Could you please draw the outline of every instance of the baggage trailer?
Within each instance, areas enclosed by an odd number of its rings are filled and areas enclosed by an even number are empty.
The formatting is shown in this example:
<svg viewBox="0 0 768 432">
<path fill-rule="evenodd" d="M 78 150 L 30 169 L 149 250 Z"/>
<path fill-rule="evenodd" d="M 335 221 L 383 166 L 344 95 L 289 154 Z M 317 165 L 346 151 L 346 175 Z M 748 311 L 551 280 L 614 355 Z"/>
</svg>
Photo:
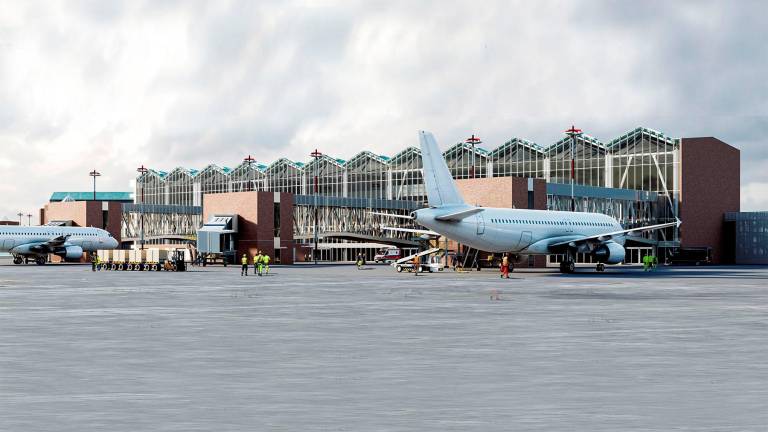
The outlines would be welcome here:
<svg viewBox="0 0 768 432">
<path fill-rule="evenodd" d="M 186 271 L 186 263 L 190 256 L 189 250 L 184 248 L 170 249 L 172 250 L 151 248 L 149 249 L 115 250 L 113 251 L 97 251 L 101 263 L 97 266 L 97 270 L 114 271 Z"/>
</svg>

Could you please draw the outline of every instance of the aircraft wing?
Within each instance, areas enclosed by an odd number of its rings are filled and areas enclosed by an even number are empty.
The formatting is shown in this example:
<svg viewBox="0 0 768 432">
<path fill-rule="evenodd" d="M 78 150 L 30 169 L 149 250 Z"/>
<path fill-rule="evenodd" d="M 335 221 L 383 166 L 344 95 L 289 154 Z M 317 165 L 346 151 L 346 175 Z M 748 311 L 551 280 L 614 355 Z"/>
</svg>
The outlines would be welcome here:
<svg viewBox="0 0 768 432">
<path fill-rule="evenodd" d="M 402 228 L 390 227 L 382 226 L 381 228 L 385 230 L 405 232 L 409 233 L 430 235 L 438 237 L 442 235 L 434 231 L 428 230 L 412 229 L 406 228 Z"/>
<path fill-rule="evenodd" d="M 55 248 L 60 247 L 65 245 L 70 235 L 64 236 L 58 236 L 42 242 L 37 242 L 27 243 L 18 245 L 13 249 L 17 249 L 21 247 L 25 247 L 29 249 L 29 251 L 37 253 L 47 253 L 53 251 Z"/>
<path fill-rule="evenodd" d="M 569 246 L 574 247 L 581 243 L 590 242 L 605 242 L 613 239 L 613 238 L 625 235 L 634 232 L 650 231 L 673 226 L 680 226 L 681 222 L 679 219 L 675 222 L 646 226 L 633 228 L 631 229 L 616 231 L 589 236 L 585 236 L 550 244 L 549 247 L 554 248 L 565 246 Z"/>
</svg>

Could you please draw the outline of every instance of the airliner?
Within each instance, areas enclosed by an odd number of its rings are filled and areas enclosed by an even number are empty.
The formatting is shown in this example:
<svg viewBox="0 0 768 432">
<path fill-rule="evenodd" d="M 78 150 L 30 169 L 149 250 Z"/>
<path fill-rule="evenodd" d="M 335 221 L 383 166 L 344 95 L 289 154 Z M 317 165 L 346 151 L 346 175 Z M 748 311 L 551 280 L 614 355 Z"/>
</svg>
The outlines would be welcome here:
<svg viewBox="0 0 768 432">
<path fill-rule="evenodd" d="M 39 265 L 46 264 L 47 254 L 54 254 L 68 260 L 80 259 L 84 252 L 92 252 L 102 249 L 114 249 L 118 247 L 118 241 L 106 230 L 96 228 L 45 226 L 28 227 L 16 226 L 0 226 L 0 252 L 7 252 L 12 255 L 14 264 L 20 264 L 31 257 Z"/>
<path fill-rule="evenodd" d="M 409 216 L 399 216 L 412 219 L 431 231 L 412 230 L 428 235 L 443 236 L 479 250 L 496 253 L 508 253 L 518 259 L 530 255 L 564 254 L 565 258 L 560 265 L 561 273 L 574 273 L 576 253 L 592 254 L 597 262 L 596 271 L 605 271 L 605 264 L 619 264 L 625 259 L 625 241 L 627 236 L 634 233 L 681 225 L 679 221 L 628 229 L 624 229 L 615 218 L 599 213 L 476 207 L 465 203 L 458 190 L 433 135 L 421 130 L 419 136 L 423 166 L 423 176 L 427 194 L 429 207 L 412 212 Z"/>
</svg>

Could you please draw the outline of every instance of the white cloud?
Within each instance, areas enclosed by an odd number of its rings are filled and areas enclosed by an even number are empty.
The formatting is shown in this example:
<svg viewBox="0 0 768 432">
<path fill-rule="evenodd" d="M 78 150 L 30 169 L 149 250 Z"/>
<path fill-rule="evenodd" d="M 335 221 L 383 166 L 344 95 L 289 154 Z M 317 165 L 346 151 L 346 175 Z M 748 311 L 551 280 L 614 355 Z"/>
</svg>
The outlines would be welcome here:
<svg viewBox="0 0 768 432">
<path fill-rule="evenodd" d="M 741 187 L 741 211 L 768 211 L 768 182 L 751 182 Z"/>
<path fill-rule="evenodd" d="M 767 12 L 764 3 L 636 2 L 519 1 L 455 2 L 156 2 L 156 1 L 0 2 L 0 217 L 35 211 L 54 190 L 89 190 L 89 170 L 100 170 L 99 190 L 126 190 L 138 164 L 167 169 L 180 165 L 201 167 L 208 163 L 235 164 L 249 153 L 267 163 L 281 156 L 304 160 L 312 148 L 347 158 L 364 148 L 388 155 L 414 144 L 417 129 L 432 129 L 445 145 L 477 132 L 491 148 L 515 134 L 547 145 L 573 122 L 598 138 L 609 139 L 641 124 L 678 136 L 714 135 L 742 149 L 746 190 L 768 180 L 759 163 L 767 159 L 762 136 L 768 124 L 768 90 L 761 84 L 766 72 L 766 30 L 760 19 Z"/>
</svg>

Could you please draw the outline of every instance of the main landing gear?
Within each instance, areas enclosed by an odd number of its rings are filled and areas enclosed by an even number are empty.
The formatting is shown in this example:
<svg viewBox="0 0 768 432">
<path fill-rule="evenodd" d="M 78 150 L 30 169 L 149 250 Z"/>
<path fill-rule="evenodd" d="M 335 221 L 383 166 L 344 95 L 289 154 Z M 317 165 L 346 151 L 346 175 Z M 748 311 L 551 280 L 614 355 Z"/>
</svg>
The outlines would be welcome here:
<svg viewBox="0 0 768 432">
<path fill-rule="evenodd" d="M 603 263 L 598 263 L 596 266 L 596 271 L 599 272 L 604 272 L 605 270 L 605 264 Z"/>
<path fill-rule="evenodd" d="M 19 256 L 15 256 L 13 259 L 13 263 L 17 265 L 19 265 L 23 263 L 23 258 Z"/>
<path fill-rule="evenodd" d="M 568 259 L 566 260 L 561 262 L 560 265 L 560 272 L 563 273 L 574 273 L 575 271 L 575 264 L 573 260 Z"/>
<path fill-rule="evenodd" d="M 45 265 L 47 260 L 45 256 L 38 256 L 35 260 L 36 264 L 39 265 Z"/>
</svg>

